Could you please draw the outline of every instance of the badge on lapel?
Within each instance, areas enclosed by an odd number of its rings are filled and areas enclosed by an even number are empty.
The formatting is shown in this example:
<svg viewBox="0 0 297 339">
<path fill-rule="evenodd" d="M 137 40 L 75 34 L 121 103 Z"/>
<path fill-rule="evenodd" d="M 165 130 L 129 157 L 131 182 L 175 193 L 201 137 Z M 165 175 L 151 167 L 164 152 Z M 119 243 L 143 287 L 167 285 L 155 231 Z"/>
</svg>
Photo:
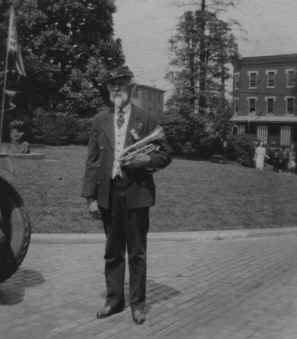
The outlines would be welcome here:
<svg viewBox="0 0 297 339">
<path fill-rule="evenodd" d="M 135 126 L 135 127 L 130 130 L 130 134 L 134 141 L 134 142 L 138 141 L 141 137 L 140 138 L 141 131 L 143 127 L 143 123 L 141 122 L 137 122 Z"/>
</svg>

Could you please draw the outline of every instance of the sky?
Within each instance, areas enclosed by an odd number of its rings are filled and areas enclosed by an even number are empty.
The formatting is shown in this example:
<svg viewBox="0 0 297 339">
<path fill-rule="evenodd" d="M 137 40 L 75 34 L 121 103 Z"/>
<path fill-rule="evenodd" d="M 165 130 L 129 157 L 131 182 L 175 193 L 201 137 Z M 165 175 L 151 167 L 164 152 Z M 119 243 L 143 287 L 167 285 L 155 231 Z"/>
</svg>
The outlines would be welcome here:
<svg viewBox="0 0 297 339">
<path fill-rule="evenodd" d="M 170 86 L 164 78 L 167 71 L 170 58 L 168 41 L 174 33 L 177 22 L 184 9 L 175 5 L 183 0 L 116 0 L 117 12 L 114 17 L 115 27 L 115 36 L 121 38 L 127 63 L 134 73 L 138 82 L 159 87 L 166 91 Z M 250 56 L 293 53 L 297 53 L 297 0 L 238 0 L 239 4 L 234 9 L 230 9 L 224 15 L 226 19 L 231 18 L 237 20 L 241 25 L 242 31 L 235 31 L 241 56 Z"/>
</svg>

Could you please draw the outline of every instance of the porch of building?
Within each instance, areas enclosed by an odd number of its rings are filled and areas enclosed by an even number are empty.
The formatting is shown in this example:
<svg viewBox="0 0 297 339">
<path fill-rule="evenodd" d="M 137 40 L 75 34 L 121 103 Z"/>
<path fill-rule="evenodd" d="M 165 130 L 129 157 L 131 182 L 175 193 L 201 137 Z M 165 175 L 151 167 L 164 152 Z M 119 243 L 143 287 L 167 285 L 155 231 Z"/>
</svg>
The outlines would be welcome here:
<svg viewBox="0 0 297 339">
<path fill-rule="evenodd" d="M 259 116 L 254 114 L 252 115 L 238 115 L 234 116 L 231 120 L 233 122 L 234 134 L 249 134 L 254 135 L 257 139 L 262 141 L 265 145 L 271 147 L 271 148 L 288 147 L 293 144 L 297 145 L 297 116 L 292 114 L 274 115 L 263 115 Z"/>
<path fill-rule="evenodd" d="M 297 123 L 284 123 L 266 122 L 265 124 L 261 122 L 242 122 L 240 123 L 234 124 L 234 133 L 239 134 L 249 134 L 255 136 L 258 140 L 263 142 L 265 146 L 268 146 L 272 148 L 288 147 L 292 144 L 297 145 Z"/>
</svg>

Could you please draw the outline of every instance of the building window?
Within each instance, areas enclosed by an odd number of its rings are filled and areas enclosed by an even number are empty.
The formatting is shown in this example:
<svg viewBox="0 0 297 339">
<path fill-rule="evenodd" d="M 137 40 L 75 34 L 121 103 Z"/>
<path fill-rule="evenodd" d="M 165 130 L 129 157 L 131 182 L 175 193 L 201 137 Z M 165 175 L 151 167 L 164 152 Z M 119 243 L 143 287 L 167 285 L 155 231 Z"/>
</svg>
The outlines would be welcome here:
<svg viewBox="0 0 297 339">
<path fill-rule="evenodd" d="M 255 97 L 248 97 L 248 113 L 255 113 L 256 111 L 256 104 L 257 98 Z"/>
<path fill-rule="evenodd" d="M 251 71 L 248 73 L 249 77 L 249 88 L 256 88 L 257 86 L 257 78 L 258 72 L 254 71 Z"/>
<path fill-rule="evenodd" d="M 135 88 L 133 94 L 133 96 L 135 99 L 138 98 L 138 90 L 139 89 Z"/>
<path fill-rule="evenodd" d="M 246 125 L 238 125 L 238 131 L 237 129 L 238 135 L 242 135 L 245 134 L 246 131 L 245 126 Z"/>
<path fill-rule="evenodd" d="M 279 146 L 280 144 L 280 126 L 278 125 L 270 125 L 268 131 L 268 144 L 272 146 L 273 147 Z"/>
<path fill-rule="evenodd" d="M 296 84 L 296 71 L 293 69 L 290 69 L 286 70 L 286 81 L 287 87 L 294 87 Z"/>
<path fill-rule="evenodd" d="M 286 113 L 289 114 L 293 114 L 295 110 L 295 97 L 285 97 L 286 107 Z"/>
<path fill-rule="evenodd" d="M 239 73 L 234 73 L 234 89 L 239 89 Z"/>
<path fill-rule="evenodd" d="M 161 107 L 163 102 L 162 100 L 163 96 L 161 92 L 159 94 L 159 103 Z"/>
<path fill-rule="evenodd" d="M 272 71 L 267 71 L 266 74 L 267 83 L 267 87 L 271 88 L 275 87 L 275 81 L 276 71 L 274 70 L 270 70 Z"/>
<path fill-rule="evenodd" d="M 142 92 L 142 97 L 143 101 L 146 101 L 147 99 L 147 93 L 145 89 L 143 89 Z"/>
<path fill-rule="evenodd" d="M 262 141 L 265 145 L 268 143 L 268 127 L 266 126 L 257 126 L 257 138 Z"/>
<path fill-rule="evenodd" d="M 267 108 L 266 110 L 268 114 L 273 114 L 275 111 L 275 97 L 266 97 L 266 108 Z"/>
<path fill-rule="evenodd" d="M 280 132 L 280 142 L 281 146 L 289 146 L 291 142 L 291 127 L 289 126 L 282 126 Z"/>
</svg>

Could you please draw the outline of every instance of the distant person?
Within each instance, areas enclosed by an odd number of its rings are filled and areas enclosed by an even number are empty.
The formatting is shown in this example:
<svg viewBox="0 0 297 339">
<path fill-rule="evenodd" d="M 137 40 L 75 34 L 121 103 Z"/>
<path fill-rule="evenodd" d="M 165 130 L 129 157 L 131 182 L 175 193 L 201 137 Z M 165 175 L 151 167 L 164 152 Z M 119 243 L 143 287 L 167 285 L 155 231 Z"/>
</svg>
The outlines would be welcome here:
<svg viewBox="0 0 297 339">
<path fill-rule="evenodd" d="M 222 143 L 223 155 L 225 161 L 227 157 L 228 141 L 225 139 L 223 139 Z"/>
<path fill-rule="evenodd" d="M 9 135 L 10 143 L 7 150 L 8 153 L 30 153 L 30 150 L 29 143 L 25 141 L 23 141 L 24 131 L 23 133 L 24 122 L 15 120 L 10 123 L 9 128 Z"/>
<path fill-rule="evenodd" d="M 255 150 L 254 161 L 255 159 L 255 165 L 256 169 L 261 170 L 265 169 L 264 168 L 265 162 L 265 158 L 267 158 L 268 157 L 266 153 L 266 149 L 264 146 L 262 141 L 261 140 L 258 144 L 258 145 Z"/>
<path fill-rule="evenodd" d="M 288 171 L 292 173 L 295 173 L 296 171 L 296 156 L 295 147 L 292 143 L 288 152 Z"/>
<path fill-rule="evenodd" d="M 273 171 L 278 172 L 279 172 L 281 168 L 281 164 L 282 158 L 281 151 L 279 149 L 275 149 L 273 153 L 272 158 Z"/>
<path fill-rule="evenodd" d="M 288 170 L 289 154 L 289 152 L 287 148 L 285 147 L 283 147 L 280 154 L 281 156 L 281 171 L 285 172 L 286 171 Z"/>
</svg>

